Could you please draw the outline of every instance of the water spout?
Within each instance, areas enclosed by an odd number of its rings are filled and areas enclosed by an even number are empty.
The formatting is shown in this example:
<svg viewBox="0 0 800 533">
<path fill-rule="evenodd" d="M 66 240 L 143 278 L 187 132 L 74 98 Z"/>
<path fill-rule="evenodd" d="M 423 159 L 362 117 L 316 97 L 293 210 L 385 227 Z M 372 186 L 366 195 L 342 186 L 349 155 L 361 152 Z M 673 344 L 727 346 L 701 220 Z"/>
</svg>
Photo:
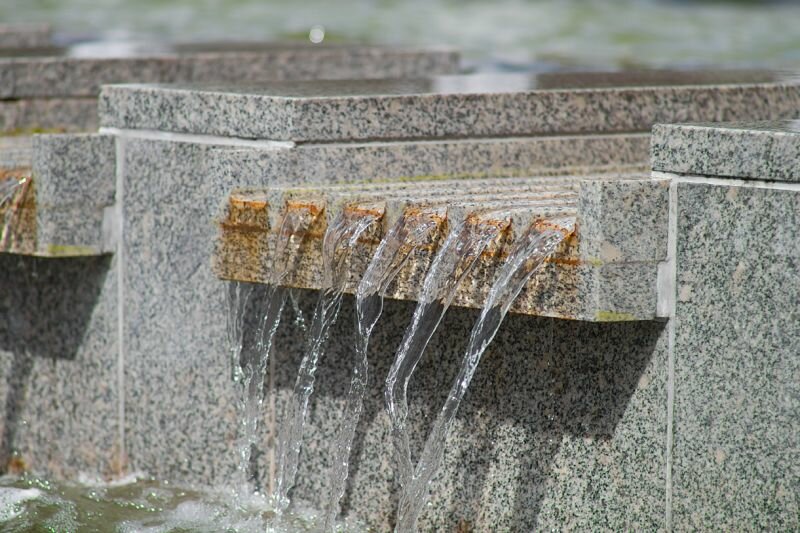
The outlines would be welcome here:
<svg viewBox="0 0 800 533">
<path fill-rule="evenodd" d="M 331 484 L 323 531 L 332 531 L 339 511 L 339 502 L 344 492 L 349 466 L 349 459 L 357 425 L 363 409 L 363 399 L 368 382 L 369 365 L 367 355 L 371 333 L 382 312 L 384 297 L 387 289 L 414 252 L 421 247 L 432 245 L 438 237 L 444 216 L 444 208 L 409 208 L 387 234 L 380 244 L 357 288 L 356 295 L 356 334 L 352 375 L 341 425 L 334 446 L 334 461 L 330 477 Z"/>
<path fill-rule="evenodd" d="M 233 380 L 241 390 L 239 404 L 241 431 L 238 449 L 240 482 L 239 497 L 244 499 L 250 491 L 250 483 L 254 477 L 253 466 L 254 450 L 257 444 L 257 436 L 260 414 L 264 399 L 264 381 L 271 348 L 286 299 L 286 290 L 279 286 L 294 266 L 301 245 L 310 227 L 319 214 L 316 209 L 287 209 L 282 218 L 276 242 L 269 282 L 266 286 L 263 302 L 257 307 L 260 315 L 255 352 L 242 357 L 243 318 L 248 301 L 252 299 L 252 289 L 244 289 L 237 283 L 229 289 L 229 314 L 228 327 L 231 352 Z"/>
<path fill-rule="evenodd" d="M 331 326 L 337 318 L 345 285 L 348 278 L 346 264 L 352 250 L 363 233 L 381 219 L 383 213 L 383 207 L 374 209 L 342 209 L 328 228 L 323 241 L 323 287 L 317 302 L 308 333 L 308 345 L 300 365 L 293 392 L 288 402 L 278 435 L 276 476 L 274 497 L 276 506 L 279 511 L 285 510 L 289 503 L 288 494 L 294 484 L 309 401 L 314 389 L 315 373 Z"/>
<path fill-rule="evenodd" d="M 447 433 L 452 425 L 456 412 L 476 370 L 481 357 L 497 332 L 511 305 L 522 289 L 547 258 L 553 254 L 559 245 L 574 228 L 574 218 L 560 219 L 562 220 L 535 223 L 518 241 L 501 270 L 491 288 L 483 309 L 471 333 L 468 346 L 463 358 L 461 367 L 442 408 L 427 439 L 412 478 L 401 494 L 396 531 L 415 531 L 418 518 L 428 498 L 428 485 L 439 467 L 444 453 L 444 444 Z"/>
<path fill-rule="evenodd" d="M 406 421 L 408 414 L 407 391 L 410 378 L 425 349 L 456 293 L 459 283 L 473 268 L 481 255 L 493 241 L 497 240 L 509 221 L 487 218 L 469 217 L 450 231 L 426 276 L 412 320 L 406 331 L 386 380 L 385 399 L 392 426 L 392 434 L 400 487 L 407 487 L 413 476 L 413 469 Z"/>
</svg>

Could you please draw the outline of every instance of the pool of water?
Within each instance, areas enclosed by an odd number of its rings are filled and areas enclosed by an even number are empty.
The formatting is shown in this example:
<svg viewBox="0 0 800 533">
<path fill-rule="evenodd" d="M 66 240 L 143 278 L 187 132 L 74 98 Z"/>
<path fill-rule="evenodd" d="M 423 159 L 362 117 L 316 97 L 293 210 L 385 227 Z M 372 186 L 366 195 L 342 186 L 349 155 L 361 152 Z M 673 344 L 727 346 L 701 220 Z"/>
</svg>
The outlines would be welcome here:
<svg viewBox="0 0 800 533">
<path fill-rule="evenodd" d="M 32 476 L 14 477 L 0 477 L 0 530 L 5 533 L 54 532 L 174 533 L 183 532 L 212 533 L 234 531 L 238 533 L 293 532 L 315 531 L 318 526 L 319 513 L 300 502 L 294 502 L 289 511 L 277 517 L 266 498 L 255 495 L 244 500 L 237 498 L 232 490 L 182 486 L 141 476 L 133 476 L 111 483 L 103 483 L 85 479 L 78 482 L 56 483 Z M 356 532 L 365 529 L 354 522 L 338 524 L 337 531 Z"/>
<path fill-rule="evenodd" d="M 95 35 L 124 49 L 127 41 L 146 41 L 152 36 L 180 39 L 319 39 L 323 34 L 326 41 L 350 40 L 383 43 L 445 44 L 465 49 L 468 60 L 480 70 L 543 68 L 550 64 L 588 66 L 600 68 L 634 66 L 662 67 L 712 64 L 781 67 L 800 66 L 800 31 L 796 30 L 800 14 L 800 1 L 749 1 L 609 0 L 598 2 L 579 0 L 506 0 L 484 1 L 435 0 L 350 0 L 344 10 L 341 3 L 324 0 L 57 0 L 3 0 L 0 4 L 0 22 L 51 22 L 64 39 L 73 39 L 76 34 Z"/>
</svg>

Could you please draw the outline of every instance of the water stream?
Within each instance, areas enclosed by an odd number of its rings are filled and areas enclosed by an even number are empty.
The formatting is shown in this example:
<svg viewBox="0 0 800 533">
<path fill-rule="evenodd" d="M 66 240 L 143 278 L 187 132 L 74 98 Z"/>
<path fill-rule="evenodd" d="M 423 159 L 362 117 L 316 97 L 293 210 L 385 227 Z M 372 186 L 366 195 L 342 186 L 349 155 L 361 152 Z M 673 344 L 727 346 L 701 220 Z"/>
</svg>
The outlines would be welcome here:
<svg viewBox="0 0 800 533">
<path fill-rule="evenodd" d="M 28 189 L 33 181 L 24 177 L 18 179 L 14 177 L 0 181 L 0 250 L 6 250 L 10 245 L 9 241 L 15 230 L 15 219 L 27 194 Z"/>
<path fill-rule="evenodd" d="M 278 434 L 276 471 L 274 497 L 276 506 L 279 511 L 285 510 L 289 503 L 288 493 L 294 485 L 309 400 L 313 392 L 316 370 L 326 342 L 330 326 L 335 322 L 341 305 L 342 295 L 348 278 L 347 261 L 354 246 L 363 233 L 381 218 L 383 211 L 343 209 L 329 225 L 323 241 L 323 287 L 318 298 L 308 333 L 308 344 L 299 369 L 293 392 L 286 407 Z"/>
<path fill-rule="evenodd" d="M 369 364 L 367 354 L 371 333 L 381 314 L 386 290 L 415 251 L 421 247 L 433 245 L 438 237 L 444 214 L 444 209 L 431 208 L 407 211 L 390 230 L 381 242 L 357 288 L 356 295 L 356 334 L 352 375 L 341 425 L 334 446 L 334 462 L 330 476 L 330 490 L 326 511 L 325 531 L 331 531 L 339 511 L 339 502 L 344 492 L 349 468 L 349 459 L 357 425 L 363 409 L 363 400 L 368 381 Z"/>
<path fill-rule="evenodd" d="M 385 395 L 386 406 L 390 417 L 398 478 L 401 487 L 407 487 L 413 476 L 413 469 L 406 421 L 408 414 L 407 391 L 410 378 L 425 349 L 456 293 L 459 283 L 475 266 L 478 259 L 492 241 L 497 240 L 508 223 L 472 217 L 452 228 L 436 256 L 426 276 L 412 320 L 406 331 L 386 380 Z"/>
<path fill-rule="evenodd" d="M 481 357 L 497 332 L 511 305 L 531 277 L 553 253 L 574 227 L 574 219 L 569 218 L 550 223 L 534 224 L 518 241 L 499 273 L 491 288 L 481 313 L 471 333 L 468 346 L 463 357 L 461 368 L 427 439 L 413 475 L 401 494 L 396 531 L 415 531 L 418 518 L 428 498 L 428 485 L 439 467 L 444 454 L 445 438 L 453 422 L 456 412 L 476 370 Z"/>
<path fill-rule="evenodd" d="M 255 302 L 252 296 L 252 286 L 234 282 L 228 291 L 228 334 L 230 345 L 233 380 L 240 390 L 239 406 L 241 429 L 238 448 L 240 481 L 238 491 L 240 499 L 245 500 L 250 496 L 255 478 L 253 459 L 258 440 L 258 427 L 264 399 L 264 383 L 270 351 L 287 295 L 287 290 L 280 287 L 281 283 L 294 266 L 301 245 L 309 228 L 319 214 L 315 210 L 287 209 L 277 235 L 269 283 L 266 285 L 262 300 Z M 255 350 L 243 356 L 242 348 L 244 323 L 248 303 L 252 303 L 253 312 L 259 313 L 259 319 Z"/>
</svg>

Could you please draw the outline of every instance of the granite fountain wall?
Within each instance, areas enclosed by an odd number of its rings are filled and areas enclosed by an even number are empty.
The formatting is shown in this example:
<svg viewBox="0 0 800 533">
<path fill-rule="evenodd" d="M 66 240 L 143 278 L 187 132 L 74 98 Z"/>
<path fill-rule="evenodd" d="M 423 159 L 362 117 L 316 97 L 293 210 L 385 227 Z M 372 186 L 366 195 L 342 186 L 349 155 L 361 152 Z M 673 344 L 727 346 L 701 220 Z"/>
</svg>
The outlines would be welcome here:
<svg viewBox="0 0 800 533">
<path fill-rule="evenodd" d="M 22 285 L 37 295 L 3 292 L 8 315 L 23 318 L 4 324 L 4 346 L 16 338 L 21 348 L 47 347 L 42 357 L 5 356 L 5 438 L 32 469 L 68 476 L 82 470 L 106 475 L 136 469 L 178 481 L 224 484 L 234 472 L 235 411 L 225 346 L 223 286 L 209 268 L 216 230 L 211 221 L 227 194 L 236 187 L 446 175 L 464 177 L 531 175 L 581 167 L 588 173 L 614 166 L 649 166 L 649 129 L 654 122 L 796 117 L 800 93 L 793 84 L 763 77 L 715 86 L 711 79 L 636 88 L 614 75 L 594 79 L 595 89 L 564 78 L 561 89 L 469 93 L 450 78 L 405 90 L 367 83 L 366 99 L 353 84 L 265 85 L 255 88 L 111 87 L 101 97 L 102 134 L 115 137 L 115 201 L 120 213 L 114 257 L 75 259 L 49 270 L 45 282 Z M 691 464 L 693 443 L 679 450 L 683 437 L 702 443 L 704 427 L 681 432 L 680 419 L 693 420 L 692 410 L 709 405 L 679 392 L 694 389 L 692 368 L 682 369 L 681 350 L 716 355 L 701 319 L 693 320 L 681 299 L 682 231 L 688 232 L 700 222 L 672 216 L 672 238 L 665 246 L 661 293 L 671 295 L 668 273 L 677 272 L 678 299 L 654 299 L 650 320 L 616 322 L 578 321 L 520 315 L 510 317 L 486 355 L 459 415 L 458 429 L 450 436 L 444 470 L 434 481 L 432 504 L 423 517 L 424 529 L 520 529 L 541 528 L 687 529 L 713 520 L 721 502 L 733 502 L 728 492 L 705 490 L 702 468 L 714 469 L 714 463 Z M 380 384 L 414 306 L 410 302 L 389 301 L 373 337 L 371 359 L 374 377 L 356 446 L 344 507 L 380 530 L 390 527 L 396 501 Z M 353 325 L 344 317 L 336 326 L 320 373 L 295 496 L 318 503 L 327 481 L 330 442 L 335 433 L 349 378 L 348 360 Z M 440 405 L 477 312 L 457 307 L 448 314 L 411 387 L 415 443 L 420 443 L 434 409 Z M 275 415 L 291 386 L 302 349 L 301 332 L 291 325 L 280 331 L 262 439 L 261 473 L 267 472 Z M 746 506 L 727 515 L 730 521 L 756 519 L 792 526 L 791 508 L 771 513 Z M 7 284 L 37 270 L 40 260 L 5 256 L 3 270 Z M 53 339 L 42 318 L 60 314 L 71 320 L 70 334 Z M 86 298 L 86 305 L 52 306 L 55 296 L 71 289 Z M 308 311 L 315 295 L 299 290 L 298 305 Z M 797 337 L 787 328 L 784 346 L 797 346 Z M 695 276 L 710 275 L 697 255 Z M 714 241 L 693 249 L 695 254 L 711 253 Z M 19 301 L 30 302 L 31 314 L 19 313 Z M 342 317 L 352 314 L 352 300 L 345 299 Z M 683 186 L 675 181 L 672 204 Z"/>
<path fill-rule="evenodd" d="M 107 82 L 202 80 L 229 76 L 239 80 L 312 78 L 316 76 L 373 78 L 453 72 L 458 66 L 458 53 L 446 50 L 421 50 L 337 45 L 319 47 L 273 44 L 163 45 L 161 51 L 144 56 L 112 58 L 79 58 L 51 45 L 47 28 L 2 28 L 0 56 L 0 181 L 29 179 L 10 225 L 6 221 L 10 206 L 2 206 L 3 234 L 0 257 L 0 377 L 0 460 L 3 470 L 33 469 L 67 479 L 81 472 L 109 477 L 128 470 L 123 440 L 124 403 L 121 391 L 122 369 L 116 362 L 122 349 L 120 342 L 119 259 L 110 253 L 117 249 L 121 227 L 116 137 L 88 132 L 98 127 L 97 98 L 100 85 Z M 41 131 L 70 133 L 32 135 Z"/>
</svg>

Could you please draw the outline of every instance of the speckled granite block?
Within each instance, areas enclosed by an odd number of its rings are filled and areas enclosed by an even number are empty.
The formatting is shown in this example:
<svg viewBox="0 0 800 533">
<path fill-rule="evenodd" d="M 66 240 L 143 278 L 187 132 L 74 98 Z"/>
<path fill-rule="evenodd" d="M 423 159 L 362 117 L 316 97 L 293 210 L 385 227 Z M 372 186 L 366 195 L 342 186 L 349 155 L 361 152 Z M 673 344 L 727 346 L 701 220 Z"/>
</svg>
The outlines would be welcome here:
<svg viewBox="0 0 800 533">
<path fill-rule="evenodd" d="M 121 473 L 124 464 L 119 439 L 118 411 L 119 391 L 117 386 L 116 281 L 113 258 L 108 256 L 64 259 L 46 259 L 0 254 L 0 316 L 5 317 L 0 322 L 0 472 L 5 471 L 12 453 L 19 454 L 14 467 L 22 467 L 56 478 L 76 479 L 79 474 L 103 477 Z"/>
<path fill-rule="evenodd" d="M 746 122 L 672 125 L 656 125 L 653 129 L 652 148 L 653 170 L 680 173 L 779 181 L 800 182 L 800 119 L 765 122 Z"/>
<path fill-rule="evenodd" d="M 36 135 L 31 141 L 32 160 L 30 169 L 5 172 L 2 179 L 13 179 L 23 177 L 27 180 L 17 190 L 11 201 L 0 208 L 0 213 L 8 230 L 0 243 L 0 250 L 9 253 L 55 257 L 95 255 L 112 252 L 115 247 L 116 225 L 115 190 L 116 172 L 115 140 L 113 136 L 91 134 L 81 135 Z"/>
<path fill-rule="evenodd" d="M 236 460 L 233 453 L 237 431 L 234 388 L 230 381 L 225 332 L 223 285 L 216 281 L 209 267 L 214 227 L 201 199 L 211 193 L 210 188 L 222 187 L 215 177 L 201 178 L 198 172 L 210 147 L 192 144 L 124 139 L 124 229 L 123 252 L 125 258 L 124 317 L 126 420 L 127 446 L 133 468 L 164 478 L 213 484 L 230 482 L 235 471 Z M 172 180 L 205 185 L 183 188 L 181 194 L 173 195 L 158 188 Z"/>
<path fill-rule="evenodd" d="M 0 100 L 0 134 L 27 134 L 53 132 L 78 132 L 95 130 L 98 125 L 96 98 L 32 98 L 34 99 Z"/>
<path fill-rule="evenodd" d="M 800 191 L 682 183 L 678 184 L 677 281 L 673 471 L 673 524 L 676 531 L 705 530 L 750 530 L 795 531 L 800 528 L 798 440 L 800 433 L 800 268 Z"/>
<path fill-rule="evenodd" d="M 371 180 L 401 180 L 414 176 L 432 179 L 446 177 L 483 178 L 494 176 L 528 176 L 540 173 L 580 172 L 578 168 L 622 167 L 638 165 L 647 166 L 649 159 L 649 136 L 645 134 L 603 134 L 588 136 L 550 136 L 485 139 L 315 144 L 300 144 L 291 151 L 277 152 L 244 148 L 219 148 L 208 155 L 206 165 L 208 174 L 227 176 L 233 179 L 251 182 L 261 177 L 260 186 L 296 182 L 341 183 Z"/>
<path fill-rule="evenodd" d="M 30 169 L 32 157 L 32 136 L 18 135 L 16 136 L 0 136 L 0 173 L 16 169 Z"/>
<path fill-rule="evenodd" d="M 328 219 L 360 197 L 366 205 L 380 201 L 385 208 L 381 225 L 375 235 L 356 244 L 350 269 L 351 277 L 344 290 L 353 293 L 375 250 L 376 244 L 409 206 L 442 205 L 441 216 L 451 227 L 469 214 L 494 208 L 498 213 L 484 216 L 508 225 L 506 241 L 491 249 L 479 262 L 479 267 L 464 280 L 454 299 L 454 305 L 480 308 L 504 255 L 512 248 L 515 237 L 525 232 L 533 220 L 547 219 L 558 225 L 565 215 L 578 220 L 575 236 L 562 245 L 545 269 L 534 277 L 515 302 L 511 310 L 527 314 L 596 321 L 651 319 L 657 315 L 657 265 L 666 258 L 668 214 L 668 180 L 655 180 L 632 173 L 610 174 L 590 172 L 584 175 L 494 179 L 450 180 L 356 184 L 332 187 L 280 188 L 233 193 L 219 218 L 220 228 L 214 270 L 222 278 L 266 283 L 270 278 L 270 256 L 282 212 L 293 202 L 305 209 L 317 200 L 314 209 L 325 212 Z M 314 288 L 321 287 L 321 244 L 325 221 L 299 252 L 298 265 L 284 282 L 289 287 Z M 434 245 L 404 266 L 387 294 L 394 298 L 416 300 L 421 281 L 438 247 Z M 516 202 L 517 212 L 506 212 Z M 256 222 L 257 213 L 267 214 Z"/>
<path fill-rule="evenodd" d="M 720 73 L 716 84 L 711 72 L 700 85 L 692 74 L 673 73 L 666 83 L 654 84 L 651 78 L 633 73 L 607 74 L 617 85 L 591 75 L 585 83 L 568 80 L 542 88 L 538 78 L 524 75 L 463 76 L 404 80 L 281 82 L 228 85 L 198 84 L 109 86 L 103 89 L 100 99 L 100 122 L 105 126 L 303 142 L 344 140 L 511 136 L 516 135 L 648 131 L 654 123 L 667 122 L 773 119 L 796 115 L 800 104 L 800 86 L 796 78 L 766 73 L 757 76 L 741 74 L 742 84 L 732 83 L 737 77 Z"/>
<path fill-rule="evenodd" d="M 596 325 L 514 315 L 498 335 L 497 347 L 488 353 L 465 404 L 460 426 L 469 428 L 454 435 L 445 473 L 436 480 L 435 502 L 424 519 L 427 528 L 454 528 L 461 520 L 480 525 L 528 529 L 535 524 L 556 525 L 567 512 L 572 522 L 657 529 L 664 516 L 663 441 L 664 430 L 663 323 L 655 322 Z M 224 282 L 215 279 L 209 262 L 216 230 L 209 219 L 231 189 L 283 178 L 314 180 L 333 175 L 335 171 L 305 172 L 310 163 L 294 166 L 289 149 L 259 154 L 185 143 L 125 138 L 123 149 L 125 153 L 125 241 L 126 434 L 132 467 L 169 479 L 217 484 L 229 483 L 235 470 L 235 395 L 230 377 L 224 329 Z M 393 520 L 396 496 L 381 385 L 414 304 L 389 300 L 372 342 L 373 378 L 360 430 L 344 507 L 383 531 Z M 327 486 L 331 442 L 336 431 L 349 377 L 352 331 L 352 301 L 348 296 L 319 375 L 295 496 L 319 503 Z M 448 315 L 430 352 L 414 380 L 414 413 L 433 413 L 439 406 L 477 312 L 456 308 Z M 302 353 L 301 335 L 287 314 L 286 327 L 279 330 L 271 381 L 277 404 L 265 412 L 260 442 L 269 443 L 274 434 L 273 415 L 280 413 Z M 240 155 L 258 163 L 242 167 L 242 172 L 208 172 L 214 154 Z M 565 471 L 553 469 L 559 456 L 594 490 L 573 494 Z M 266 484 L 272 449 L 266 444 L 259 457 L 259 479 Z M 406 174 L 407 159 L 393 167 L 389 158 L 379 167 Z M 553 388 L 532 380 L 549 379 L 541 371 L 549 367 L 556 373 Z M 308 310 L 317 294 L 302 291 L 301 305 Z M 414 445 L 419 447 L 427 422 L 415 427 Z M 324 147 L 328 154 L 347 155 L 347 147 Z M 421 150 L 420 166 L 440 165 L 437 159 L 427 160 Z M 602 501 L 601 522 L 590 522 Z M 571 367 L 585 364 L 578 380 Z M 318 159 L 321 170 L 335 160 Z M 560 354 L 594 354 L 565 359 Z"/>
<path fill-rule="evenodd" d="M 667 251 L 668 210 L 669 204 L 668 190 L 669 180 L 624 179 L 620 180 L 587 180 L 581 183 L 578 207 L 581 241 L 580 256 L 585 259 L 605 264 L 626 261 L 661 261 L 665 259 Z"/>
<path fill-rule="evenodd" d="M 93 134 L 71 134 L 69 135 L 35 135 L 32 140 L 33 160 L 33 177 L 36 181 L 37 206 L 42 207 L 65 206 L 109 206 L 114 203 L 116 174 L 115 137 L 111 135 Z"/>
<path fill-rule="evenodd" d="M 448 438 L 443 467 L 432 483 L 432 498 L 421 519 L 421 531 L 521 531 L 560 529 L 664 530 L 666 359 L 666 330 L 663 322 L 592 324 L 511 314 L 484 356 Z M 397 498 L 388 418 L 383 407 L 383 382 L 414 307 L 411 302 L 386 301 L 383 315 L 374 332 L 370 352 L 370 383 L 366 397 L 364 414 L 358 428 L 343 507 L 346 513 L 358 517 L 380 532 L 391 529 L 395 518 Z M 353 300 L 347 296 L 318 373 L 294 496 L 320 505 L 324 503 L 332 459 L 330 442 L 335 438 L 350 377 Z M 446 316 L 413 378 L 410 390 L 412 450 L 416 457 L 453 379 L 478 311 L 454 307 Z M 296 341 L 300 333 L 286 312 L 286 328 L 279 332 L 271 390 L 277 403 L 274 412 L 268 406 L 265 421 L 279 415 L 292 386 L 303 347 Z M 271 456 L 266 444 L 259 463 L 265 484 Z M 301 291 L 301 306 L 309 313 L 317 293 Z"/>
<path fill-rule="evenodd" d="M 255 43 L 236 46 L 222 46 L 220 50 L 185 47 L 150 56 L 115 58 L 80 58 L 56 55 L 42 56 L 0 57 L 0 77 L 4 82 L 0 87 L 0 98 L 56 97 L 71 96 L 97 96 L 101 85 L 112 83 L 151 82 L 203 82 L 231 79 L 244 81 L 324 78 L 329 79 L 401 77 L 452 73 L 458 70 L 459 56 L 455 51 L 351 46 L 288 46 Z"/>
<path fill-rule="evenodd" d="M 50 26 L 46 24 L 0 24 L 0 50 L 4 49 L 9 50 L 32 48 L 46 47 L 51 45 L 52 30 Z"/>
<path fill-rule="evenodd" d="M 36 207 L 36 237 L 37 247 L 35 255 L 50 257 L 97 255 L 115 252 L 115 207 L 77 206 L 60 208 Z"/>
</svg>

